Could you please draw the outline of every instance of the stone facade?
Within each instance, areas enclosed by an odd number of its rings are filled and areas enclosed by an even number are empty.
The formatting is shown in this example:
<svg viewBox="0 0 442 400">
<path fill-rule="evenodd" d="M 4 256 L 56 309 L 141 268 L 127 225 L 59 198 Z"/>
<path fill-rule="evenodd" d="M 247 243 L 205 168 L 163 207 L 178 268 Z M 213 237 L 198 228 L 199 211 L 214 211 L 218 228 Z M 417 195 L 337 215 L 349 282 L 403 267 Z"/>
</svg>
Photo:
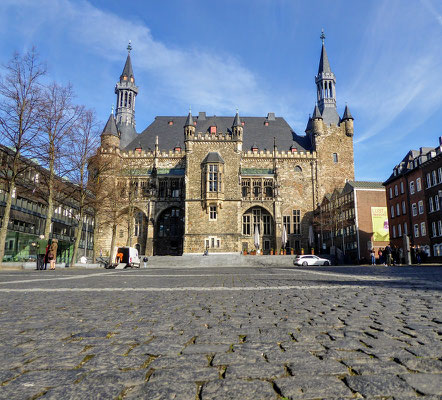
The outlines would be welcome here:
<svg viewBox="0 0 442 400">
<path fill-rule="evenodd" d="M 353 119 L 347 107 L 342 118 L 337 116 L 334 83 L 329 91 L 324 91 L 331 72 L 323 73 L 319 70 L 316 80 L 321 111 L 316 105 L 314 115 L 309 119 L 305 136 L 298 136 L 283 119 L 270 113 L 265 117 L 217 117 L 207 117 L 204 112 L 193 118 L 191 112 L 187 117 L 159 117 L 128 145 L 123 147 L 119 141 L 127 130 L 127 120 L 123 127 L 111 117 L 103 132 L 102 143 L 96 158 L 98 164 L 113 164 L 112 170 L 102 171 L 101 185 L 97 185 L 97 198 L 104 197 L 102 192 L 111 187 L 118 187 L 119 197 L 108 196 L 97 211 L 98 236 L 96 248 L 109 255 L 112 238 L 115 246 L 128 245 L 137 246 L 143 255 L 176 255 L 205 252 L 232 253 L 255 249 L 256 234 L 259 236 L 259 248 L 266 254 L 281 248 L 284 226 L 287 234 L 286 246 L 298 250 L 309 248 L 309 232 L 313 223 L 313 213 L 321 198 L 354 178 L 353 145 Z M 125 82 L 125 71 L 130 71 L 135 86 L 129 55 L 120 81 Z M 323 45 L 320 66 L 329 68 L 327 56 Z M 118 220 L 117 227 L 112 222 L 112 212 Z M 122 100 L 116 85 L 117 100 Z"/>
</svg>

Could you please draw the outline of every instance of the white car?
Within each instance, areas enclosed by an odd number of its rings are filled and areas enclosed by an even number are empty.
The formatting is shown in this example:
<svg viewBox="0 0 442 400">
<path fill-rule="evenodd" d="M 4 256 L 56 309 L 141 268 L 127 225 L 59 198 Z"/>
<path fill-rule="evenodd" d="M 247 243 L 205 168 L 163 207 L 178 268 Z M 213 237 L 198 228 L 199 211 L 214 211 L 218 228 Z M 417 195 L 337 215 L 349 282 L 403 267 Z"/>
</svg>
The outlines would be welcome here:
<svg viewBox="0 0 442 400">
<path fill-rule="evenodd" d="M 330 261 L 327 259 L 321 258 L 317 256 L 313 255 L 299 255 L 301 256 L 296 256 L 296 257 L 293 262 L 294 265 L 297 266 L 322 265 L 327 266 L 331 265 Z"/>
</svg>

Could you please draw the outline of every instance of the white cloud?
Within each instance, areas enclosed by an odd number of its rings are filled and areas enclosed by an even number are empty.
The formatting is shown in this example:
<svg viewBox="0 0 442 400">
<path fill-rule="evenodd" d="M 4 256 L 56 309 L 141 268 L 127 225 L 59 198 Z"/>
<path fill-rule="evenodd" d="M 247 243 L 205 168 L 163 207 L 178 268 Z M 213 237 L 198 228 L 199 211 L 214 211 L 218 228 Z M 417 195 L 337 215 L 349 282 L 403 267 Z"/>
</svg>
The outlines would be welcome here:
<svg viewBox="0 0 442 400">
<path fill-rule="evenodd" d="M 365 129 L 355 137 L 355 143 L 360 143 L 375 137 L 386 143 L 396 141 L 408 135 L 442 106 L 442 92 L 435 89 L 435 72 L 442 68 L 442 59 L 440 55 L 439 44 L 428 33 L 440 34 L 440 28 L 433 32 L 427 11 L 412 6 L 408 7 L 402 2 L 388 0 L 379 4 L 377 11 L 373 18 L 367 17 L 368 27 L 361 39 L 359 71 L 355 75 L 352 83 L 347 89 L 344 97 L 349 99 L 351 106 L 357 109 L 365 122 Z M 421 32 L 429 40 L 416 40 L 416 32 Z"/>
<path fill-rule="evenodd" d="M 40 29 L 44 30 L 46 26 L 58 26 L 63 30 L 67 29 L 71 40 L 84 45 L 105 59 L 121 61 L 128 39 L 132 40 L 135 66 L 138 74 L 147 73 L 160 81 L 159 88 L 167 93 L 178 102 L 187 102 L 186 109 L 187 105 L 200 106 L 217 113 L 233 114 L 237 106 L 242 114 L 258 110 L 269 111 L 278 111 L 284 107 L 283 95 L 276 99 L 268 94 L 256 75 L 244 66 L 239 59 L 232 55 L 204 52 L 197 49 L 172 49 L 154 38 L 149 28 L 141 21 L 134 22 L 122 18 L 115 14 L 98 9 L 88 2 L 83 0 L 75 3 L 70 0 L 42 0 L 35 2 L 28 0 L 5 0 L 0 9 L 20 7 L 32 23 L 28 24 L 27 33 L 31 38 Z"/>
</svg>

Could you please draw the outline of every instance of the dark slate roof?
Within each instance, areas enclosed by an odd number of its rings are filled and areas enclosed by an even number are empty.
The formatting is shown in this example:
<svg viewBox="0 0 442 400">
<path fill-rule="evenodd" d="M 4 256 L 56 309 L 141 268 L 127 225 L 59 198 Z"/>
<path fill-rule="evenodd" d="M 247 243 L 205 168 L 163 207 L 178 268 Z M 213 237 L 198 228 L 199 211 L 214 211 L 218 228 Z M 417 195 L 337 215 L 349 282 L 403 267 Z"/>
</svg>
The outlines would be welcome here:
<svg viewBox="0 0 442 400">
<path fill-rule="evenodd" d="M 322 116 L 320 112 L 317 104 L 316 103 L 313 114 L 311 118 L 314 119 L 318 118 L 322 119 Z"/>
<path fill-rule="evenodd" d="M 435 149 L 432 147 L 422 147 L 421 150 L 413 150 L 408 151 L 404 158 L 401 161 L 393 170 L 393 173 L 389 177 L 382 185 L 387 185 L 391 181 L 395 180 L 400 176 L 406 174 L 413 169 L 413 164 L 414 159 L 422 155 L 426 155 L 429 152 Z M 394 169 L 400 167 L 398 171 L 397 175 L 394 175 Z"/>
<path fill-rule="evenodd" d="M 354 119 L 351 114 L 349 109 L 347 105 L 346 105 L 342 119 L 342 120 L 353 119 Z"/>
<path fill-rule="evenodd" d="M 129 144 L 134 145 L 130 148 L 132 149 L 139 148 L 140 144 L 143 149 L 144 149 L 143 141 L 142 140 L 140 136 L 139 138 L 133 126 L 131 125 L 122 124 L 118 124 L 118 128 L 120 133 L 120 148 L 123 149 Z"/>
<path fill-rule="evenodd" d="M 331 73 L 331 70 L 325 47 L 324 43 L 323 45 L 322 43 L 322 48 L 321 53 L 319 66 L 318 71 L 318 75 L 324 72 L 325 73 Z"/>
<path fill-rule="evenodd" d="M 282 117 L 277 117 L 273 120 L 262 117 L 242 117 L 240 121 L 244 122 L 243 131 L 243 149 L 249 149 L 256 142 L 260 150 L 273 150 L 273 139 L 275 136 L 278 150 L 288 151 L 295 141 L 299 151 L 310 151 L 312 147 L 309 137 L 303 136 L 298 136 Z M 186 121 L 187 116 L 157 116 L 153 122 L 139 135 L 140 142 L 144 150 L 154 149 L 155 145 L 155 137 L 159 136 L 159 146 L 160 150 L 170 150 L 174 148 L 178 141 L 184 149 L 184 132 L 183 127 Z M 205 118 L 195 117 L 193 120 L 197 122 L 195 128 L 196 133 L 207 133 L 210 126 L 216 125 L 218 132 L 231 133 L 233 117 L 204 116 Z M 138 144 L 138 140 L 133 139 L 128 145 L 124 146 L 126 150 L 132 150 L 136 148 Z M 268 127 L 263 123 L 268 120 Z M 173 124 L 169 125 L 170 120 Z"/>
<path fill-rule="evenodd" d="M 321 115 L 322 115 L 323 121 L 324 123 L 328 125 L 332 124 L 335 125 L 339 125 L 340 119 L 335 107 L 323 107 Z"/>
<path fill-rule="evenodd" d="M 205 163 L 223 163 L 224 165 L 224 161 L 218 152 L 209 152 L 203 161 Z"/>
<path fill-rule="evenodd" d="M 134 77 L 131 60 L 130 55 L 129 53 L 126 60 L 126 61 L 121 77 L 126 76 L 129 78 Z"/>
<path fill-rule="evenodd" d="M 115 135 L 113 136 L 119 137 L 119 133 L 116 124 L 115 119 L 113 114 L 111 114 L 103 130 L 102 134 Z"/>
</svg>

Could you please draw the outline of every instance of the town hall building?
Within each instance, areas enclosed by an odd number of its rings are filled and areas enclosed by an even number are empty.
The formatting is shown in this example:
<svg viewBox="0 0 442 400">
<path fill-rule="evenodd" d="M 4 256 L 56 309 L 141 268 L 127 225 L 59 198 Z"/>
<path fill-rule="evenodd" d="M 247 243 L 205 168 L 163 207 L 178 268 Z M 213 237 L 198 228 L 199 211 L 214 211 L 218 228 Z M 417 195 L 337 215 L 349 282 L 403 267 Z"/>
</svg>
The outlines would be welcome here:
<svg viewBox="0 0 442 400">
<path fill-rule="evenodd" d="M 337 112 L 336 95 L 336 78 L 331 69 L 322 35 L 322 47 L 318 71 L 315 78 L 316 102 L 304 135 L 298 135 L 283 118 L 271 112 L 262 116 L 242 116 L 237 112 L 231 116 L 212 116 L 202 112 L 180 116 L 159 116 L 141 132 L 137 134 L 135 122 L 135 100 L 140 88 L 136 86 L 129 45 L 125 66 L 115 89 L 117 100 L 115 115 L 111 114 L 101 136 L 101 144 L 96 157 L 97 164 L 112 166 L 98 171 L 97 199 L 102 199 L 96 216 L 98 229 L 95 246 L 104 254 L 111 254 L 111 247 L 129 245 L 137 247 L 142 255 L 176 255 L 202 253 L 206 250 L 218 253 L 236 253 L 255 249 L 258 237 L 260 250 L 265 254 L 281 249 L 284 229 L 287 235 L 286 247 L 309 252 L 313 246 L 313 214 L 324 195 L 344 186 L 348 180 L 354 180 L 353 137 L 353 118 L 347 105 L 341 118 Z"/>
</svg>

